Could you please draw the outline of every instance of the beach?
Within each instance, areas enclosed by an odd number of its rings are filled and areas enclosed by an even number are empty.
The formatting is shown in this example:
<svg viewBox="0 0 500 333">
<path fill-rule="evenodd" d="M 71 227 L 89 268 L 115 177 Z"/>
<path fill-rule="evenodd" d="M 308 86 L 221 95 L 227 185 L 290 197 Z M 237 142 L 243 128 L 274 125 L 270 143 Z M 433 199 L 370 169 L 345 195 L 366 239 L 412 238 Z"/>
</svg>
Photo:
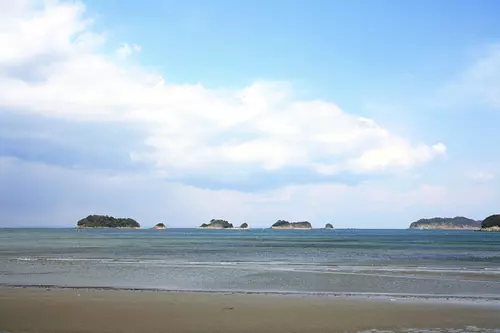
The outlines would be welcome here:
<svg viewBox="0 0 500 333">
<path fill-rule="evenodd" d="M 67 229 L 0 229 L 0 333 L 37 332 L 270 332 L 358 332 L 453 333 L 479 332 L 500 333 L 500 245 L 498 234 L 468 231 L 416 230 L 253 230 L 237 231 L 189 229 L 144 230 Z"/>
<path fill-rule="evenodd" d="M 42 288 L 23 288 L 1 287 L 0 292 L 0 332 L 36 332 L 40 333 L 97 332 L 221 332 L 360 332 L 371 330 L 394 332 L 439 332 L 500 332 L 499 305 L 468 302 L 449 302 L 358 298 L 303 295 L 223 293 L 146 291 Z"/>
</svg>

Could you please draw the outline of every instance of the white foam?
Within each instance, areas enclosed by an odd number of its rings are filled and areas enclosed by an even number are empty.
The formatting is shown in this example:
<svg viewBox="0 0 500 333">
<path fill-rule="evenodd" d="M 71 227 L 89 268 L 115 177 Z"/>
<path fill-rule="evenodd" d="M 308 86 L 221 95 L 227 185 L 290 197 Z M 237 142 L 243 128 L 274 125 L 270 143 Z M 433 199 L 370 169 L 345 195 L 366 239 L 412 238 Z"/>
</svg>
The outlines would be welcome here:
<svg viewBox="0 0 500 333">
<path fill-rule="evenodd" d="M 500 328 L 497 329 L 479 328 L 475 326 L 466 326 L 468 327 L 456 329 L 458 328 L 421 328 L 423 329 L 415 328 L 407 328 L 395 330 L 381 330 L 375 329 L 360 331 L 357 333 L 500 333 Z"/>
</svg>

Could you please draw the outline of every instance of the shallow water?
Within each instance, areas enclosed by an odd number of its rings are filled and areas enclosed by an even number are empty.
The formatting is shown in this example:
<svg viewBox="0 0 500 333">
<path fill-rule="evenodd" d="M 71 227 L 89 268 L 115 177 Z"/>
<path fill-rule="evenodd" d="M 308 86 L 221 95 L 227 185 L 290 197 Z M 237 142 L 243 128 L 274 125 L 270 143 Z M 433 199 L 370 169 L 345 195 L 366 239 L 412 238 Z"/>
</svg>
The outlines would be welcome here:
<svg viewBox="0 0 500 333">
<path fill-rule="evenodd" d="M 82 287 L 147 288 L 179 290 L 268 291 L 284 292 L 436 295 L 500 297 L 500 233 L 485 233 L 469 231 L 405 230 L 209 230 L 187 229 L 146 230 L 87 229 L 0 229 L 0 284 L 17 285 L 52 285 Z"/>
<path fill-rule="evenodd" d="M 456 329 L 457 328 L 442 328 L 422 329 L 412 328 L 408 329 L 392 330 L 378 330 L 376 329 L 357 332 L 360 333 L 500 333 L 500 329 L 493 329 L 481 328 L 473 326 L 468 326 L 468 327 Z"/>
</svg>

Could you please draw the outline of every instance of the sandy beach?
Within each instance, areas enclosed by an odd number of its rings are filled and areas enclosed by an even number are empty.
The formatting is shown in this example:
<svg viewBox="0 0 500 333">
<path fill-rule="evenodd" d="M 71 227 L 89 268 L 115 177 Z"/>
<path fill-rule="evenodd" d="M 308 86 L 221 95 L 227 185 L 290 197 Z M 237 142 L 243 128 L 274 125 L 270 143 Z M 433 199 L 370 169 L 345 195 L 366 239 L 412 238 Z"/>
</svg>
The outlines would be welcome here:
<svg viewBox="0 0 500 333">
<path fill-rule="evenodd" d="M 472 326 L 481 328 L 483 332 L 491 332 L 487 329 L 500 328 L 499 306 L 468 303 L 425 302 L 382 299 L 359 299 L 319 296 L 218 293 L 197 293 L 111 290 L 35 288 L 19 288 L 1 287 L 0 292 L 0 332 L 37 332 L 41 333 L 96 332 L 249 332 L 357 332 L 376 329 L 400 332 L 412 328 L 422 329 L 441 328 L 440 333 Z"/>
</svg>

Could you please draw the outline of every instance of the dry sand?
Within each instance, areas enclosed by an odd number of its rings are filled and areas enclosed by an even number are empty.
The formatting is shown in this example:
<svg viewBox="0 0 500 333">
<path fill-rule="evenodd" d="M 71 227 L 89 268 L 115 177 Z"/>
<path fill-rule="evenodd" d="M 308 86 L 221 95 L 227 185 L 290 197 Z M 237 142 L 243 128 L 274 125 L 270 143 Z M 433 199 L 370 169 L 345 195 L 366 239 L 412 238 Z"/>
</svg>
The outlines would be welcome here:
<svg viewBox="0 0 500 333">
<path fill-rule="evenodd" d="M 313 296 L 170 292 L 73 289 L 13 288 L 2 287 L 0 291 L 0 332 L 36 332 L 40 333 L 113 332 L 130 333 L 167 332 L 253 332 L 355 332 L 372 329 L 399 331 L 404 328 L 462 328 L 469 326 L 484 328 L 500 328 L 500 307 L 471 304 L 379 300 Z"/>
</svg>

